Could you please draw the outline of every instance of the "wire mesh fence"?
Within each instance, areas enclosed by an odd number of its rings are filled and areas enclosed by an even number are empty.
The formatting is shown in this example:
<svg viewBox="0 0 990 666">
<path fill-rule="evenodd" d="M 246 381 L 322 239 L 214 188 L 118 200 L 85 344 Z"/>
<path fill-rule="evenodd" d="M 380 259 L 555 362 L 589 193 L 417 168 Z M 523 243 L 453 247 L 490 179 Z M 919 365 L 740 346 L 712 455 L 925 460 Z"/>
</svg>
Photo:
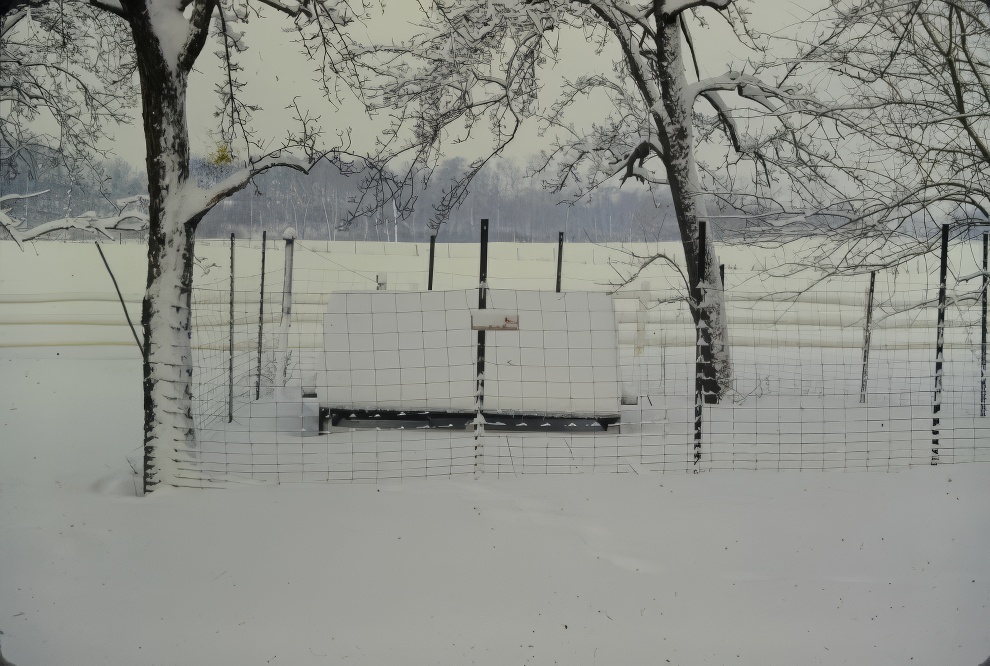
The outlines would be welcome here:
<svg viewBox="0 0 990 666">
<path fill-rule="evenodd" d="M 694 459 L 695 330 L 678 272 L 658 262 L 641 271 L 638 258 L 657 251 L 657 247 L 568 245 L 563 252 L 563 292 L 611 293 L 614 336 L 556 344 L 553 330 L 543 330 L 542 347 L 515 334 L 518 353 L 489 353 L 483 374 L 515 381 L 513 408 L 486 414 L 486 428 L 452 414 L 425 418 L 427 392 L 465 399 L 449 412 L 471 412 L 478 378 L 469 372 L 478 350 L 475 333 L 434 306 L 381 318 L 372 312 L 344 316 L 357 324 L 344 354 L 324 326 L 332 293 L 427 293 L 429 248 L 427 244 L 297 243 L 292 276 L 286 276 L 283 243 L 268 243 L 262 269 L 260 244 L 238 241 L 232 282 L 223 241 L 198 245 L 209 259 L 199 265 L 194 296 L 195 416 L 202 453 L 194 471 L 207 477 L 279 481 L 366 481 L 481 473 L 492 474 L 661 471 L 684 472 L 720 469 L 893 470 L 915 465 L 990 461 L 990 422 L 985 415 L 981 281 L 963 279 L 981 271 L 981 244 L 958 243 L 952 247 L 942 356 L 937 356 L 938 257 L 925 256 L 875 275 L 871 299 L 869 275 L 833 277 L 771 263 L 774 253 L 735 247 L 723 247 L 733 386 L 721 404 L 703 406 L 701 458 Z M 555 291 L 557 246 L 495 244 L 490 249 L 489 290 Z M 433 295 L 478 288 L 478 248 L 467 245 L 436 245 Z M 570 398 L 597 395 L 595 385 L 606 380 L 619 383 L 615 414 L 562 412 L 553 408 L 550 395 L 566 386 Z M 340 382 L 334 373 L 345 372 L 371 396 L 336 405 L 328 396 Z M 603 344 L 612 345 L 613 377 L 588 360 Z M 394 352 L 395 361 L 378 366 L 352 362 L 358 353 L 384 359 Z M 291 278 L 291 313 L 283 316 L 283 291 Z M 934 394 L 937 361 L 942 361 L 940 397 Z M 489 333 L 489 345 L 510 339 L 504 331 Z M 462 365 L 470 369 L 464 377 L 449 374 Z"/>
</svg>

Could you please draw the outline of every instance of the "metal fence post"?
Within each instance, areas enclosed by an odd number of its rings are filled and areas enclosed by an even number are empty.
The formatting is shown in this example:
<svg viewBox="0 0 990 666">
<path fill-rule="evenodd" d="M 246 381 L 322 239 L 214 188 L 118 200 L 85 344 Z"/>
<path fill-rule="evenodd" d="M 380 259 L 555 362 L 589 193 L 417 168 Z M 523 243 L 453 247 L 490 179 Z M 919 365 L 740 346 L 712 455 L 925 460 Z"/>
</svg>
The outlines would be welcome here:
<svg viewBox="0 0 990 666">
<path fill-rule="evenodd" d="M 294 228 L 290 227 L 284 231 L 283 236 L 285 243 L 285 265 L 284 269 L 280 337 L 281 356 L 277 365 L 277 371 L 280 375 L 279 384 L 284 386 L 288 378 L 291 356 L 288 346 L 288 336 L 291 320 L 294 242 L 297 236 Z"/>
<path fill-rule="evenodd" d="M 986 417 L 987 375 L 986 369 L 987 361 L 987 326 L 988 282 L 990 282 L 990 274 L 988 274 L 988 239 L 990 239 L 990 234 L 985 232 L 983 235 L 983 259 L 982 268 L 983 272 L 981 302 L 981 408 L 980 413 L 981 417 Z"/>
<path fill-rule="evenodd" d="M 483 464 L 483 452 L 482 443 L 479 438 L 484 432 L 484 419 L 483 412 L 485 377 L 486 331 L 480 327 L 477 333 L 476 399 L 475 436 L 475 474 L 481 473 Z M 481 219 L 481 226 L 478 306 L 479 311 L 486 309 L 488 286 L 487 282 L 488 256 L 489 219 Z"/>
<path fill-rule="evenodd" d="M 433 286 L 434 275 L 435 253 L 436 234 L 432 234 L 430 238 L 429 263 L 428 272 L 428 290 L 432 292 Z"/>
<path fill-rule="evenodd" d="M 940 272 L 938 306 L 935 375 L 934 381 L 931 465 L 937 465 L 939 461 L 940 439 L 940 417 L 942 402 L 944 347 L 944 339 L 948 250 L 949 224 L 943 224 L 941 238 Z"/>
<path fill-rule="evenodd" d="M 261 280 L 260 285 L 259 308 L 257 351 L 256 397 L 256 401 L 260 399 L 261 378 L 262 366 L 263 340 L 264 310 L 265 267 L 266 253 L 266 231 L 263 230 L 262 235 L 261 262 Z"/>
<path fill-rule="evenodd" d="M 285 258 L 283 284 L 282 313 L 282 319 L 285 320 L 291 315 L 292 291 L 293 256 L 294 254 L 294 242 L 297 236 L 295 230 L 291 227 L 286 229 L 283 234 L 283 238 L 285 242 Z"/>
<path fill-rule="evenodd" d="M 234 400 L 233 377 L 234 351 L 234 316 L 235 282 L 234 255 L 235 249 L 235 234 L 231 232 L 230 241 L 230 277 L 229 310 L 229 333 L 228 356 L 228 423 L 232 422 L 233 418 Z"/>
<path fill-rule="evenodd" d="M 866 398 L 868 378 L 868 366 L 871 338 L 872 316 L 872 312 L 874 300 L 876 271 L 871 271 L 865 322 L 863 353 L 862 371 L 860 403 L 866 403 Z"/>
</svg>

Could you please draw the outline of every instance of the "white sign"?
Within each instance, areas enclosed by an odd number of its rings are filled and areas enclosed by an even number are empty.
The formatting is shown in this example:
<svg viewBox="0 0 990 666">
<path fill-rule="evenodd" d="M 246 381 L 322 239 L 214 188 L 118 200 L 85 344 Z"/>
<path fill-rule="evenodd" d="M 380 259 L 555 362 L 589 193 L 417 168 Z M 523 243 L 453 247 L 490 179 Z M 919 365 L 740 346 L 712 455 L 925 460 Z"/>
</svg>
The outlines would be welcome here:
<svg viewBox="0 0 990 666">
<path fill-rule="evenodd" d="M 519 319 L 518 312 L 508 310 L 492 309 L 476 310 L 471 310 L 471 326 L 472 330 L 519 330 Z"/>
</svg>

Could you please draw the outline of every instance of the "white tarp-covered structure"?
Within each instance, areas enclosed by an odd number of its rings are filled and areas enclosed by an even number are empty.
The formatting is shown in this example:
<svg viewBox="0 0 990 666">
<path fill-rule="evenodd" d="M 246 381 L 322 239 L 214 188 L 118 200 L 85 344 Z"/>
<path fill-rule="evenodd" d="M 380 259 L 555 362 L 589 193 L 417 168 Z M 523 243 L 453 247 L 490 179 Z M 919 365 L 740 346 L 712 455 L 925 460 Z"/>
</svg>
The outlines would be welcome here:
<svg viewBox="0 0 990 666">
<path fill-rule="evenodd" d="M 476 410 L 478 341 L 477 328 L 486 328 L 484 410 L 488 412 L 566 416 L 602 416 L 618 414 L 620 393 L 615 312 L 610 294 L 579 291 L 562 292 L 498 289 L 488 290 L 487 306 L 498 315 L 499 325 L 487 321 L 485 312 L 477 310 L 478 290 L 464 290 L 413 292 L 373 291 L 331 293 L 324 321 L 325 381 L 319 381 L 320 402 L 332 408 L 469 412 Z"/>
</svg>

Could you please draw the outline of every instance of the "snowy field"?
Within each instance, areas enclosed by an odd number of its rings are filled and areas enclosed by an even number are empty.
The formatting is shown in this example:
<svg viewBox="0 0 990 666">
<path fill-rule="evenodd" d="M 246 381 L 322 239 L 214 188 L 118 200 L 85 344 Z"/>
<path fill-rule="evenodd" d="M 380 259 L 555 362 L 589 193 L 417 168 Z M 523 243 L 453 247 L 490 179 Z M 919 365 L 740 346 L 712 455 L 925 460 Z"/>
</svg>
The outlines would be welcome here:
<svg viewBox="0 0 990 666">
<path fill-rule="evenodd" d="M 824 426 L 859 401 L 856 345 L 861 342 L 862 279 L 847 291 L 779 311 L 760 306 L 730 308 L 743 372 L 765 366 L 765 393 L 707 412 L 705 474 L 655 473 L 663 459 L 625 465 L 621 473 L 519 474 L 496 446 L 494 473 L 337 484 L 242 483 L 225 490 L 163 489 L 137 498 L 131 464 L 141 452 L 140 360 L 95 247 L 39 243 L 23 254 L 0 242 L 0 630 L 4 657 L 16 664 L 974 664 L 990 657 L 990 469 L 984 421 L 974 414 L 971 309 L 950 313 L 948 396 L 972 426 L 946 461 L 958 464 L 909 467 L 892 458 L 889 444 L 876 463 L 852 457 L 833 469 L 900 471 L 821 471 L 830 452 Z M 908 459 L 926 453 L 925 430 L 930 427 L 931 310 L 891 316 L 877 329 L 869 427 L 890 428 L 888 417 L 904 409 Z M 641 391 L 671 413 L 647 414 L 639 405 L 641 443 L 685 439 L 688 393 L 683 328 L 676 312 L 647 310 L 636 297 L 620 314 L 620 350 L 653 363 L 632 362 Z M 300 260 L 300 280 L 354 289 L 380 266 L 391 288 L 421 289 L 421 257 L 405 246 L 380 253 L 384 264 L 355 250 Z M 553 288 L 552 255 L 535 245 L 494 264 L 512 278 L 499 286 Z M 796 446 L 796 472 L 719 470 L 717 455 L 734 455 L 732 446 L 769 446 L 767 453 L 782 458 L 781 445 Z M 134 316 L 144 274 L 138 246 L 109 246 L 106 250 Z M 908 267 L 882 295 L 891 313 L 896 302 L 925 298 L 931 267 Z M 469 288 L 477 256 L 451 245 L 440 288 Z M 787 427 L 719 430 L 718 409 L 762 416 L 762 428 L 780 424 L 781 395 L 795 401 Z M 762 260 L 743 253 L 725 259 L 735 293 L 754 292 Z M 609 262 L 583 259 L 574 249 L 571 289 L 605 288 Z M 322 305 L 318 288 L 301 289 L 296 348 L 305 349 Z M 212 264 L 221 264 L 225 247 L 203 245 L 202 272 Z M 670 287 L 654 276 L 634 286 L 653 295 Z M 253 289 L 250 260 L 239 262 L 245 295 Z M 207 276 L 223 289 L 223 265 L 214 265 Z M 967 273 L 965 252 L 956 253 L 955 275 Z M 269 253 L 275 276 L 281 271 L 277 252 Z"/>
<path fill-rule="evenodd" d="M 139 499 L 126 458 L 140 451 L 140 371 L 129 349 L 52 347 L 4 351 L 0 389 L 0 619 L 4 656 L 19 666 L 46 664 L 644 664 L 979 664 L 990 655 L 990 466 L 980 464 L 922 467 L 896 473 L 718 472 L 703 474 L 599 474 L 438 478 L 383 484 L 247 486 L 226 490 L 163 489 Z"/>
</svg>

